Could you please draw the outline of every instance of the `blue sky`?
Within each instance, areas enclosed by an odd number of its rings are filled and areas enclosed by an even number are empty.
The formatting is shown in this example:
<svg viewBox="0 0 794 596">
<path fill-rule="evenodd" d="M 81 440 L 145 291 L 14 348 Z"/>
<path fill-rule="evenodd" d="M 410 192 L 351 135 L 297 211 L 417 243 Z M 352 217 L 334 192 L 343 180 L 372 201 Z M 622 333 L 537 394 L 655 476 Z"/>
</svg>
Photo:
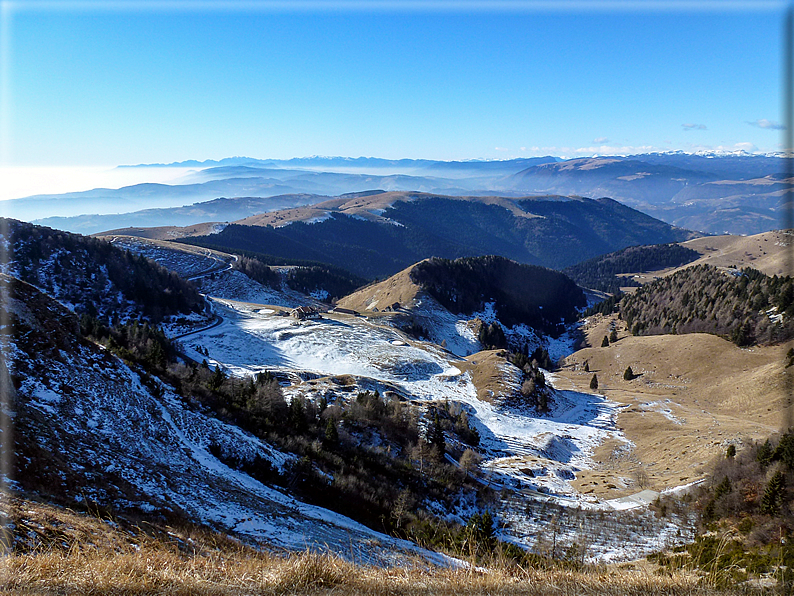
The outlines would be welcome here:
<svg viewBox="0 0 794 596">
<path fill-rule="evenodd" d="M 435 10 L 416 2 L 408 9 L 379 4 L 309 4 L 298 12 L 252 1 L 229 10 L 202 4 L 116 4 L 99 10 L 91 4 L 16 3 L 3 6 L 4 161 L 6 165 L 107 165 L 221 158 L 236 155 L 278 158 L 313 155 L 373 156 L 390 158 L 487 159 L 550 154 L 566 156 L 658 150 L 735 149 L 776 151 L 781 140 L 781 47 L 783 4 L 689 3 L 679 10 L 643 10 L 641 4 L 596 5 L 557 11 L 531 1 L 487 11 L 481 5 L 449 4 Z"/>
</svg>

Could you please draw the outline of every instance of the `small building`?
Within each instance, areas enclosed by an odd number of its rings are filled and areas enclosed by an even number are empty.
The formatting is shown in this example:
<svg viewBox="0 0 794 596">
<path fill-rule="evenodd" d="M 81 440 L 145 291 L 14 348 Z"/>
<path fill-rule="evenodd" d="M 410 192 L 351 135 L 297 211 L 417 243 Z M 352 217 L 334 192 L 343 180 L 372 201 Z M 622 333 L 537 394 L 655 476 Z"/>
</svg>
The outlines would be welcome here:
<svg viewBox="0 0 794 596">
<path fill-rule="evenodd" d="M 314 319 L 320 318 L 320 313 L 316 308 L 309 306 L 299 306 L 291 311 L 291 315 L 295 318 L 299 320 Z"/>
<path fill-rule="evenodd" d="M 360 316 L 358 312 L 354 310 L 337 306 L 333 308 L 332 312 L 337 313 L 346 314 L 356 316 Z"/>
</svg>

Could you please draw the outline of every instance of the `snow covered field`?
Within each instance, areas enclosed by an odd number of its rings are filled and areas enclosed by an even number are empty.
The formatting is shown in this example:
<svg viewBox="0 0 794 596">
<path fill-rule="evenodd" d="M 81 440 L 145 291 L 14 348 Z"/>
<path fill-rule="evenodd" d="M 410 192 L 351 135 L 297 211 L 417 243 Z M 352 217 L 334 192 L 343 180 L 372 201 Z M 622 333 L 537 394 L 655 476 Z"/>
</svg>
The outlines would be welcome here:
<svg viewBox="0 0 794 596">
<path fill-rule="evenodd" d="M 504 498 L 498 514 L 504 525 L 502 537 L 533 548 L 539 535 L 548 529 L 549 520 L 540 515 L 526 514 L 527 509 L 544 503 L 570 512 L 557 515 L 566 517 L 586 509 L 598 517 L 622 515 L 634 547 L 607 535 L 590 540 L 588 559 L 619 560 L 650 552 L 682 538 L 680 520 L 653 521 L 653 514 L 646 510 L 617 514 L 610 504 L 576 491 L 571 485 L 577 471 L 595 467 L 591 457 L 596 447 L 609 438 L 629 443 L 615 425 L 619 406 L 598 395 L 571 391 L 556 391 L 550 411 L 542 416 L 533 410 L 479 400 L 469 373 L 461 371 L 461 358 L 431 343 L 413 340 L 387 324 L 357 316 L 325 315 L 322 319 L 299 322 L 270 308 L 226 300 L 213 300 L 216 310 L 224 319 L 223 325 L 182 340 L 188 354 L 200 360 L 199 347 L 208 349 L 208 361 L 238 375 L 268 370 L 281 372 L 296 380 L 351 375 L 360 389 L 392 390 L 411 400 L 460 402 L 481 436 L 479 450 L 483 457 L 483 482 L 513 496 Z M 555 356 L 563 355 L 572 338 L 564 336 L 551 347 Z M 305 384 L 285 388 L 285 394 L 312 397 Z M 560 539 L 576 540 L 575 531 L 583 522 L 573 528 L 561 524 Z M 594 525 L 590 536 L 598 534 Z"/>
<path fill-rule="evenodd" d="M 332 315 L 319 320 L 298 322 L 292 318 L 240 303 L 216 300 L 216 310 L 224 319 L 223 325 L 184 339 L 187 354 L 201 361 L 203 357 L 197 348 L 206 348 L 210 355 L 208 361 L 238 375 L 268 370 L 289 373 L 310 373 L 311 377 L 351 375 L 376 388 L 396 390 L 408 399 L 459 402 L 464 404 L 481 436 L 480 449 L 486 457 L 484 469 L 492 473 L 491 482 L 496 486 L 537 490 L 568 499 L 592 503 L 594 499 L 580 495 L 569 486 L 577 470 L 592 467 L 591 451 L 608 437 L 623 439 L 615 426 L 616 405 L 596 395 L 567 391 L 557 392 L 554 405 L 548 414 L 539 417 L 534 411 L 479 401 L 469 373 L 461 373 L 461 359 L 430 343 L 411 340 L 394 328 L 354 316 Z"/>
</svg>

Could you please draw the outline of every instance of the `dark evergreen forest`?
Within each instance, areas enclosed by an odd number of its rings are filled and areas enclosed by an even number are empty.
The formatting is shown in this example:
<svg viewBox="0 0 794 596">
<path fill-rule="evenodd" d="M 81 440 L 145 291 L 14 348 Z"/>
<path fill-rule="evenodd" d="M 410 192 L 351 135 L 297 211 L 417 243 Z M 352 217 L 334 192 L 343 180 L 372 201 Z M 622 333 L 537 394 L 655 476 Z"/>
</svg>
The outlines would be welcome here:
<svg viewBox="0 0 794 596">
<path fill-rule="evenodd" d="M 10 260 L 9 273 L 43 290 L 63 303 L 72 305 L 75 312 L 88 314 L 106 321 L 118 321 L 125 318 L 142 316 L 157 323 L 165 316 L 204 310 L 204 301 L 193 285 L 149 259 L 118 248 L 106 241 L 12 220 L 3 220 L 0 224 L 9 243 Z"/>
<path fill-rule="evenodd" d="M 697 251 L 672 243 L 646 246 L 634 246 L 588 260 L 566 268 L 563 271 L 581 286 L 614 294 L 619 292 L 621 287 L 637 287 L 639 283 L 629 277 L 618 277 L 618 274 L 647 272 L 684 265 L 698 259 L 700 255 Z"/>
<path fill-rule="evenodd" d="M 790 339 L 794 334 L 794 327 L 791 322 L 794 314 L 794 280 L 790 277 L 768 276 L 752 268 L 727 272 L 705 264 L 685 269 L 641 287 L 633 294 L 624 296 L 619 303 L 620 313 L 634 335 L 705 332 L 724 336 L 738 345 L 768 344 Z"/>
<path fill-rule="evenodd" d="M 486 256 L 452 260 L 433 258 L 418 264 L 411 272 L 411 279 L 428 292 L 452 313 L 470 314 L 481 309 L 486 302 L 494 302 L 500 321 L 507 326 L 524 323 L 537 329 L 551 333 L 560 332 L 560 322 L 574 320 L 577 315 L 577 308 L 585 305 L 586 301 L 583 293 L 570 278 L 559 272 L 541 267 L 520 264 L 503 257 Z"/>
</svg>

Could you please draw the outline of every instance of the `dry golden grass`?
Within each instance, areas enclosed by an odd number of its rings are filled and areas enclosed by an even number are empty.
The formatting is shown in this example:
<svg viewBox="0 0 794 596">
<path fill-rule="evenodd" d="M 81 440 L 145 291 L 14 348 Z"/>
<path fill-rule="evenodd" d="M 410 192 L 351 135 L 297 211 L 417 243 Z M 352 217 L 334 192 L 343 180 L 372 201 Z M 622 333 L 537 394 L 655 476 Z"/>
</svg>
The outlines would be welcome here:
<svg viewBox="0 0 794 596">
<path fill-rule="evenodd" d="M 506 371 L 507 360 L 503 355 L 505 350 L 485 350 L 468 356 L 464 361 L 455 364 L 463 371 L 470 373 L 472 381 L 477 391 L 478 399 L 492 403 L 500 403 L 505 398 L 511 397 L 517 389 L 516 385 L 520 383 L 520 379 L 515 378 Z"/>
<path fill-rule="evenodd" d="M 789 346 L 758 346 L 742 349 L 715 335 L 699 334 L 636 337 L 628 335 L 624 323 L 613 317 L 596 316 L 589 319 L 584 332 L 589 346 L 566 358 L 564 368 L 557 373 L 559 387 L 590 391 L 588 386 L 593 373 L 598 375 L 599 391 L 609 399 L 627 406 L 618 416 L 618 425 L 633 445 L 629 452 L 617 442 L 608 442 L 595 452 L 598 470 L 578 472 L 575 488 L 603 498 L 612 498 L 639 491 L 637 484 L 616 482 L 618 476 L 629 479 L 647 476 L 648 487 L 657 490 L 689 483 L 703 477 L 709 463 L 724 452 L 729 442 L 763 439 L 780 429 L 783 420 L 782 411 L 786 403 L 783 355 Z M 619 341 L 606 348 L 599 347 L 613 322 L 617 325 Z M 623 374 L 628 365 L 639 376 L 631 381 L 624 380 Z M 589 364 L 590 372 L 583 372 L 584 361 Z"/>
<path fill-rule="evenodd" d="M 794 234 L 782 231 L 772 231 L 749 236 L 722 235 L 699 238 L 680 243 L 681 245 L 695 250 L 702 255 L 699 259 L 679 267 L 674 267 L 652 272 L 622 274 L 621 277 L 630 277 L 643 284 L 651 282 L 656 278 L 671 275 L 683 269 L 705 264 L 720 268 L 736 267 L 740 269 L 750 267 L 769 275 L 790 275 L 794 272 L 787 271 L 791 247 L 789 246 L 794 240 Z M 637 288 L 627 287 L 623 291 L 632 292 Z"/>
<path fill-rule="evenodd" d="M 174 226 L 144 227 L 133 227 L 111 230 L 97 234 L 95 236 L 102 236 L 123 235 L 149 239 L 169 241 L 175 239 L 193 236 L 200 236 L 207 235 L 212 233 L 217 222 L 207 222 L 184 227 Z"/>
<path fill-rule="evenodd" d="M 414 265 L 405 269 L 381 282 L 369 285 L 343 298 L 338 302 L 339 306 L 361 312 L 369 312 L 373 307 L 381 310 L 397 302 L 406 307 L 410 306 L 421 290 L 410 278 L 410 273 Z"/>
<path fill-rule="evenodd" d="M 502 569 L 472 570 L 429 569 L 420 567 L 384 569 L 353 564 L 329 555 L 303 553 L 281 558 L 243 548 L 236 553 L 185 555 L 163 546 L 146 545 L 136 550 L 111 552 L 75 547 L 68 552 L 53 551 L 7 557 L 4 562 L 4 593 L 21 595 L 40 594 L 105 594 L 109 595 L 168 594 L 226 595 L 249 594 L 351 594 L 394 595 L 405 594 L 448 595 L 489 594 L 554 596 L 577 595 L 633 595 L 712 594 L 725 593 L 710 587 L 693 575 L 682 573 L 664 576 L 626 569 L 601 569 L 588 572 L 565 570 Z"/>
<path fill-rule="evenodd" d="M 12 506 L 17 538 L 37 535 L 36 546 L 0 559 L 0 593 L 16 595 L 188 595 L 351 594 L 374 595 L 528 595 L 547 596 L 588 595 L 702 595 L 723 594 L 702 577 L 684 572 L 659 576 L 649 564 L 593 568 L 583 571 L 564 569 L 543 570 L 523 568 L 498 561 L 486 568 L 438 569 L 419 559 L 410 567 L 380 568 L 348 562 L 332 555 L 308 552 L 275 554 L 261 551 L 199 527 L 137 526 L 122 520 L 111 521 L 31 501 L 15 500 Z"/>
<path fill-rule="evenodd" d="M 768 275 L 792 274 L 786 270 L 787 257 L 791 248 L 789 245 L 794 239 L 789 233 L 782 231 L 772 231 L 749 236 L 733 236 L 729 235 L 699 238 L 681 244 L 702 253 L 703 257 L 690 265 L 707 264 L 719 267 L 735 266 L 740 268 L 748 266 L 759 270 Z"/>
<path fill-rule="evenodd" d="M 338 594 L 391 595 L 411 594 L 460 596 L 486 594 L 554 596 L 579 595 L 639 595 L 657 596 L 677 594 L 704 595 L 736 593 L 717 590 L 705 579 L 686 572 L 658 576 L 648 563 L 609 568 L 602 567 L 579 571 L 564 569 L 541 570 L 524 568 L 498 561 L 486 568 L 438 569 L 419 559 L 410 567 L 380 568 L 348 562 L 332 555 L 308 552 L 273 554 L 249 547 L 199 526 L 135 525 L 128 521 L 103 519 L 32 501 L 15 499 L 11 508 L 17 538 L 36 536 L 34 548 L 28 539 L 26 548 L 0 559 L 0 593 L 18 595 L 88 594 L 121 596 L 146 595 Z"/>
</svg>

